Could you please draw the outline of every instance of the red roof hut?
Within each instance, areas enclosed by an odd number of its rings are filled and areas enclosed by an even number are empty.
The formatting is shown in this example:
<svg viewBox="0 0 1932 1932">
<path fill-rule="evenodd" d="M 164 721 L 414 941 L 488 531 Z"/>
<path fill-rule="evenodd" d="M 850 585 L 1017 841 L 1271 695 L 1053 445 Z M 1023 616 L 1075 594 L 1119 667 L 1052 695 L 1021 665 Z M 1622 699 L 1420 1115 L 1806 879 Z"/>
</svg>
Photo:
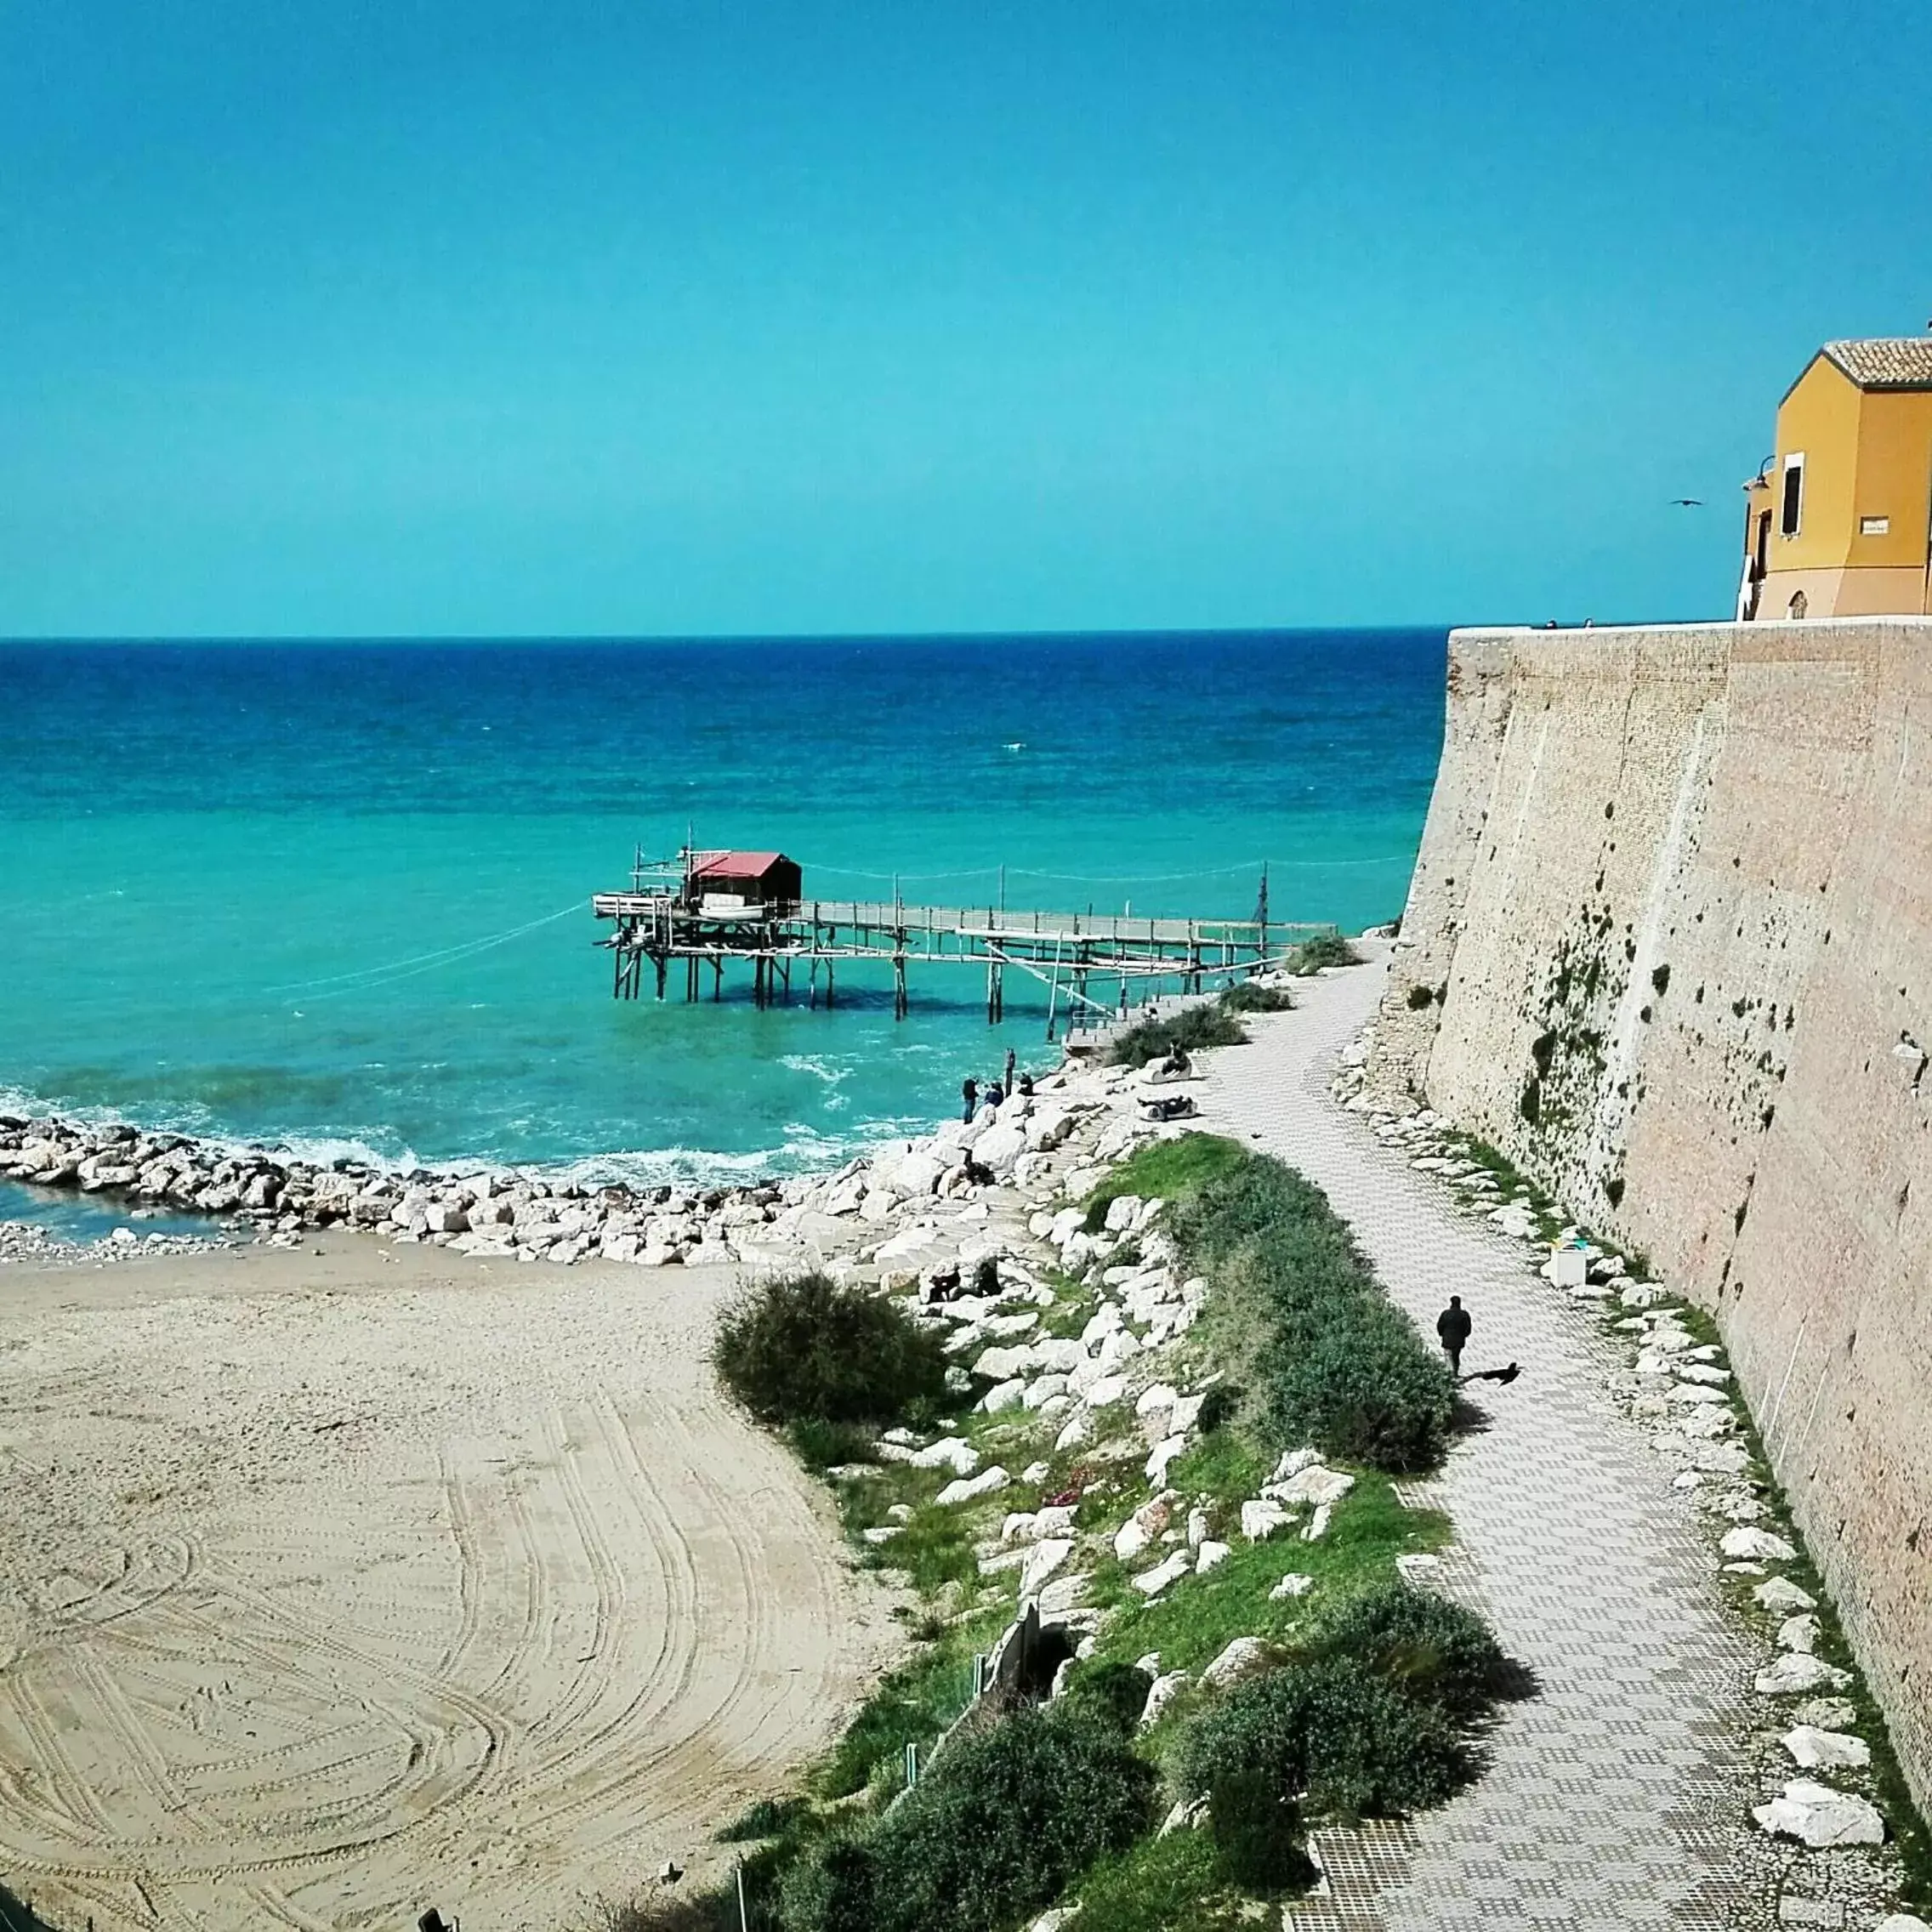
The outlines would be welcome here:
<svg viewBox="0 0 1932 1932">
<path fill-rule="evenodd" d="M 689 897 L 694 904 L 736 899 L 743 908 L 785 912 L 796 906 L 802 896 L 802 874 L 800 866 L 778 852 L 719 851 L 693 854 L 689 866 Z"/>
</svg>

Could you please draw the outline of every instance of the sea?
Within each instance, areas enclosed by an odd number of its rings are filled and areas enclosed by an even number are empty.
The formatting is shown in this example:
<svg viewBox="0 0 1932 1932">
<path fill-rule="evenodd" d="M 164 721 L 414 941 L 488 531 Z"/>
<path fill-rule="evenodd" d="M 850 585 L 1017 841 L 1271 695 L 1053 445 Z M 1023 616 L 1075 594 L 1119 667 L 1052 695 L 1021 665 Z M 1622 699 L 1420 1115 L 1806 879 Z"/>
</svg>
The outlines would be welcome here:
<svg viewBox="0 0 1932 1932">
<path fill-rule="evenodd" d="M 914 966 L 910 1018 L 895 1023 L 888 980 L 848 969 L 835 1006 L 753 1004 L 749 969 L 727 976 L 723 1002 L 615 1002 L 590 895 L 625 886 L 637 851 L 664 857 L 685 844 L 782 850 L 803 865 L 806 895 L 1100 912 L 1252 917 L 1265 866 L 1270 918 L 1363 927 L 1401 912 L 1437 762 L 1443 707 L 1443 631 L 1282 632 L 716 640 L 0 643 L 0 1111 L 50 1110 L 392 1163 L 514 1165 L 586 1179 L 738 1180 L 837 1164 L 871 1141 L 926 1130 L 1013 1049 L 1022 1066 L 1051 1065 L 1045 992 L 1009 973 L 1004 1023 L 987 1026 L 980 972 Z"/>
</svg>

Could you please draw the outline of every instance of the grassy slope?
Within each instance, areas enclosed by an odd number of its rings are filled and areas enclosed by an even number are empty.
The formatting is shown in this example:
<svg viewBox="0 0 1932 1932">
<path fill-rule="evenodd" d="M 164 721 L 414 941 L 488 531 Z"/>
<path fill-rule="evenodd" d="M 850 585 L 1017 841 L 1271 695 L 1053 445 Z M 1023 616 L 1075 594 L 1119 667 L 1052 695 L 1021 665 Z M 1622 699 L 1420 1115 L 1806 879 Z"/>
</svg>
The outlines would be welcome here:
<svg viewBox="0 0 1932 1932">
<path fill-rule="evenodd" d="M 1015 1606 L 1017 1572 L 980 1577 L 975 1543 L 996 1539 L 1008 1512 L 1032 1509 L 1078 1481 L 1083 1488 L 1079 1528 L 1111 1531 L 1146 1492 L 1144 1442 L 1123 1408 L 1117 1439 L 1060 1452 L 1051 1447 L 1062 1420 L 1019 1411 L 988 1418 L 964 1399 L 943 1425 L 1016 1477 L 1008 1487 L 964 1508 L 933 1503 L 951 1474 L 889 1463 L 828 1472 L 857 1563 L 894 1573 L 912 1598 L 903 1614 L 921 1642 L 917 1654 L 879 1684 L 827 1757 L 804 1780 L 809 1803 L 759 1810 L 748 1824 L 775 1827 L 747 1861 L 753 1906 L 773 1894 L 775 1873 L 851 1815 L 852 1806 L 880 1804 L 902 1787 L 905 1744 L 929 1745 L 967 1703 L 974 1654 L 988 1650 Z M 1163 1669 L 1200 1670 L 1236 1636 L 1290 1637 L 1310 1605 L 1392 1574 L 1396 1554 L 1438 1547 L 1449 1533 L 1442 1517 L 1403 1508 L 1386 1477 L 1362 1469 L 1323 1540 L 1306 1544 L 1291 1531 L 1253 1546 L 1239 1537 L 1238 1504 L 1256 1493 L 1273 1458 L 1233 1424 L 1211 1431 L 1170 1473 L 1170 1486 L 1208 1512 L 1210 1535 L 1233 1546 L 1234 1554 L 1206 1577 L 1187 1577 L 1148 1605 L 1103 1543 L 1098 1559 L 1077 1560 L 1094 1579 L 1088 1600 L 1116 1612 L 1100 1635 L 1094 1662 L 1131 1661 L 1157 1651 Z M 1188 1831 L 1149 1838 L 1100 1864 L 1079 1887 L 1082 1932 L 1154 1932 L 1156 1928 L 1232 1926 L 1255 1908 L 1218 1878 L 1209 1833 Z M 1109 1201 L 1123 1193 L 1177 1201 L 1257 1157 L 1226 1139 L 1197 1134 L 1151 1145 L 1120 1167 L 1089 1197 L 1089 1220 L 1098 1224 Z M 1041 1310 L 1040 1334 L 1077 1334 L 1099 1303 L 1084 1284 L 1056 1277 L 1054 1306 Z M 1162 1374 L 1195 1387 L 1214 1367 L 1208 1322 L 1174 1346 Z M 1163 1759 L 1192 1705 L 1185 1696 L 1136 1745 L 1152 1761 Z M 1317 1579 L 1308 1598 L 1273 1600 L 1269 1593 L 1291 1571 Z M 912 1512 L 889 1543 L 867 1543 L 863 1531 L 895 1522 L 894 1509 Z M 1037 1462 L 1047 1464 L 1045 1477 L 1029 1485 L 1016 1479 Z"/>
</svg>

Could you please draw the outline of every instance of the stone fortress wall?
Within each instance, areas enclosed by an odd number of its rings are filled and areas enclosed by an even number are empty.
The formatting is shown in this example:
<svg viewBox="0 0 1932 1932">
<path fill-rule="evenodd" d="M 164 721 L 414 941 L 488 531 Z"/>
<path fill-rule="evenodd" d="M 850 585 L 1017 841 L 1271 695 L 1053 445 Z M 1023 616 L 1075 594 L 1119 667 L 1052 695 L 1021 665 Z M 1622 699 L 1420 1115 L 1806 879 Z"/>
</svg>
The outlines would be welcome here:
<svg viewBox="0 0 1932 1932">
<path fill-rule="evenodd" d="M 1715 1314 L 1772 1461 L 1835 1597 L 1922 1806 L 1932 1800 L 1932 620 L 1867 618 L 1795 623 L 1458 632 L 1450 639 L 1446 744 L 1370 1071 L 1376 1087 L 1422 1094 Z"/>
</svg>

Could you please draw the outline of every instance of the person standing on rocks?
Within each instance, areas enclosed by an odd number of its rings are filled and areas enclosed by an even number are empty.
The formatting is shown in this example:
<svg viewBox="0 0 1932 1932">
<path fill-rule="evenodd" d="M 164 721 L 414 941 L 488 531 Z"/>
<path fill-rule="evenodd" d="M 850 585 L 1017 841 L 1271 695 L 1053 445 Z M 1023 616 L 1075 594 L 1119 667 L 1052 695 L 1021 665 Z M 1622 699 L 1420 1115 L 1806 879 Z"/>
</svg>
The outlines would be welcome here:
<svg viewBox="0 0 1932 1932">
<path fill-rule="evenodd" d="M 1461 1355 L 1474 1326 L 1470 1315 L 1463 1308 L 1459 1296 L 1452 1295 L 1446 1308 L 1439 1315 L 1436 1325 L 1438 1335 L 1452 1373 L 1459 1377 Z"/>
<path fill-rule="evenodd" d="M 1016 1051 L 1009 1047 L 1005 1054 L 1003 1086 L 1009 1095 L 1015 1090 L 1014 1084 L 1016 1065 Z"/>
<path fill-rule="evenodd" d="M 963 1122 L 970 1125 L 976 1111 L 979 1088 L 976 1078 L 969 1075 L 963 1081 L 962 1090 L 963 1105 Z"/>
</svg>

